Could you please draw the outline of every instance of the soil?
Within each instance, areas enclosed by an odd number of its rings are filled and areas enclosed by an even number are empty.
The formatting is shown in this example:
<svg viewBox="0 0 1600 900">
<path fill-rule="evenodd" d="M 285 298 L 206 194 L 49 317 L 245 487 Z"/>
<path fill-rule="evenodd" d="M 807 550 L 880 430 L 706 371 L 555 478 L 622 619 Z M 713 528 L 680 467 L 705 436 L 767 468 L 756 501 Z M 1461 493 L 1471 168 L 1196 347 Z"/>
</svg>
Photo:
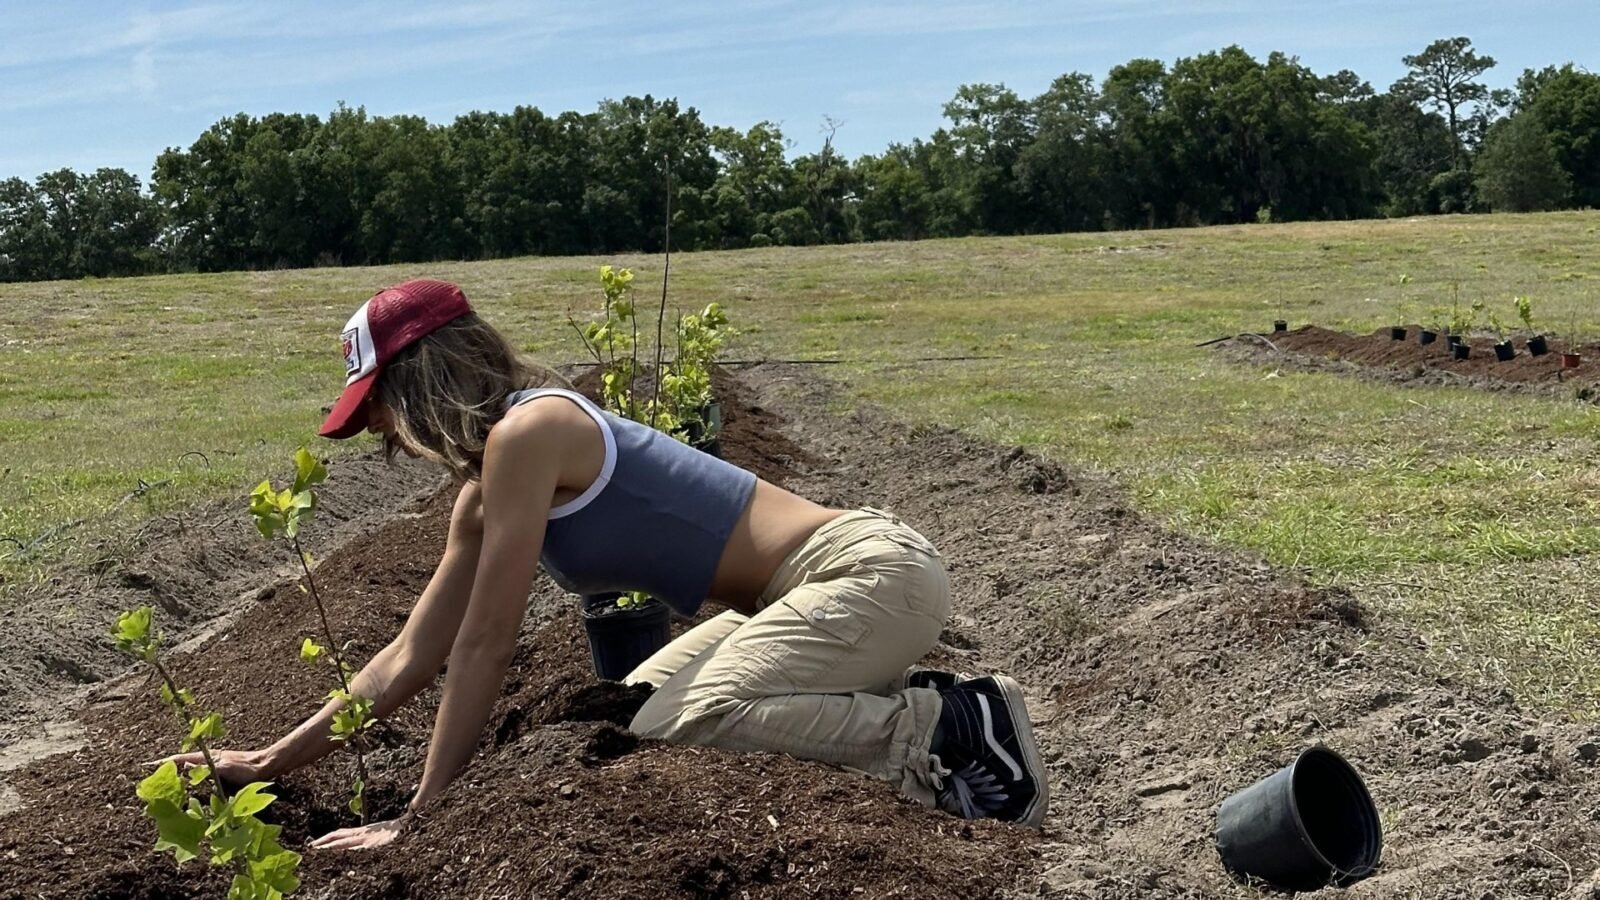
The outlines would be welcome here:
<svg viewBox="0 0 1600 900">
<path fill-rule="evenodd" d="M 1406 340 L 1393 340 L 1388 327 L 1360 336 L 1309 325 L 1283 334 L 1239 336 L 1215 345 L 1225 353 L 1253 361 L 1286 363 L 1301 369 L 1335 372 L 1395 382 L 1437 385 L 1445 384 L 1555 396 L 1593 402 L 1600 401 L 1600 343 L 1576 346 L 1583 360 L 1577 369 L 1562 369 L 1562 353 L 1571 349 L 1567 343 L 1551 336 L 1547 341 L 1550 353 L 1535 357 L 1530 354 L 1522 337 L 1511 339 L 1517 356 L 1501 363 L 1493 351 L 1498 338 L 1480 336 L 1467 339 L 1471 354 L 1466 360 L 1454 360 L 1443 334 L 1428 346 L 1417 343 L 1418 326 L 1408 326 Z"/>
<path fill-rule="evenodd" d="M 144 604 L 157 608 L 169 647 L 222 625 L 295 567 L 292 552 L 262 539 L 245 514 L 246 492 L 236 497 L 189 511 L 186 516 L 155 519 L 141 531 L 130 552 L 97 571 L 58 573 L 46 586 L 0 605 L 0 724 L 0 768 L 0 773 L 14 767 L 7 759 L 26 761 L 15 745 L 31 738 L 66 705 L 81 699 L 88 689 L 127 669 L 127 660 L 104 636 L 116 613 Z M 394 516 L 414 513 L 418 502 L 435 492 L 443 480 L 438 470 L 408 460 L 390 466 L 375 452 L 329 460 L 331 480 L 322 496 L 315 526 L 306 532 L 305 549 L 317 556 Z M 69 745 L 77 739 L 58 724 L 54 745 Z M 274 473 L 278 484 L 288 481 L 286 473 Z"/>
<path fill-rule="evenodd" d="M 1006 670 L 1026 687 L 1053 784 L 1052 810 L 1041 835 L 991 822 L 966 822 L 899 800 L 888 786 L 825 766 L 784 757 L 662 745 L 627 735 L 624 725 L 645 693 L 593 681 L 575 602 L 541 577 L 533 589 L 515 663 L 477 758 L 428 817 L 394 847 L 359 857 L 308 853 L 303 897 L 946 897 L 1218 898 L 1247 896 L 1221 869 L 1213 844 L 1214 809 L 1225 796 L 1288 763 L 1302 746 L 1325 741 L 1364 774 L 1387 827 L 1380 872 L 1331 897 L 1577 897 L 1599 864 L 1600 746 L 1590 729 L 1520 710 L 1502 688 L 1442 679 L 1424 665 L 1418 638 L 1335 591 L 1310 588 L 1250 557 L 1171 532 L 1131 512 L 1115 487 L 1015 448 L 992 446 L 943 428 L 910 428 L 871 407 L 840 415 L 845 400 L 805 369 L 769 365 L 721 378 L 725 453 L 824 503 L 892 509 L 939 545 L 952 575 L 956 612 L 929 662 L 964 670 Z M 139 676 L 105 683 L 79 711 L 85 745 L 14 773 L 11 782 L 26 808 L 0 818 L 0 897 L 216 897 L 225 891 L 219 877 L 155 854 L 132 790 L 146 759 L 174 745 L 174 729 Z M 290 583 L 247 605 L 226 627 L 171 663 L 230 722 L 230 746 L 259 745 L 301 720 L 328 685 L 293 655 L 314 614 Z M 395 633 L 442 550 L 450 492 L 442 491 L 413 516 L 394 518 L 327 555 L 317 574 L 341 632 L 358 637 L 353 653 L 362 660 Z M 383 724 L 373 760 L 375 813 L 399 809 L 419 775 L 437 690 Z M 291 844 L 351 820 L 342 808 L 351 765 L 338 757 L 285 778 L 273 808 Z"/>
</svg>

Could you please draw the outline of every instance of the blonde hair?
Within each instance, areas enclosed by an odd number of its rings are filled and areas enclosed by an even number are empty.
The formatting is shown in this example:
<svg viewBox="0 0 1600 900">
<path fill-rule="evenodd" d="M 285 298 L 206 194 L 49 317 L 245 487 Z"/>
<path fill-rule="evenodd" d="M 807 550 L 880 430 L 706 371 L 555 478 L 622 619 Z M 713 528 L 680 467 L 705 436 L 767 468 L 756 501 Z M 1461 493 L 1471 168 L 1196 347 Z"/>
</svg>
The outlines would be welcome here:
<svg viewBox="0 0 1600 900">
<path fill-rule="evenodd" d="M 490 429 L 503 417 L 508 396 L 519 390 L 541 387 L 572 387 L 564 377 L 522 355 L 495 329 L 475 314 L 465 314 L 408 345 L 387 363 L 379 377 L 376 395 L 392 414 L 398 443 L 447 468 L 459 479 L 472 482 L 481 476 L 483 453 Z M 385 441 L 386 456 L 392 461 L 400 448 L 393 439 Z"/>
</svg>

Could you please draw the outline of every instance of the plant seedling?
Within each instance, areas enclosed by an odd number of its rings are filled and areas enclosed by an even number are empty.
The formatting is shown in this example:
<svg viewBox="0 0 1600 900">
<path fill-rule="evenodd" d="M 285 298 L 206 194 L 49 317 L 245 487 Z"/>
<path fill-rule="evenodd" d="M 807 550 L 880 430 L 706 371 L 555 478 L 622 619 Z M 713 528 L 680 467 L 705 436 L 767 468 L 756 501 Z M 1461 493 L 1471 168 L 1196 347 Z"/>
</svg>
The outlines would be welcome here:
<svg viewBox="0 0 1600 900">
<path fill-rule="evenodd" d="M 1526 329 L 1531 333 L 1535 333 L 1535 329 L 1532 316 L 1532 301 L 1530 297 L 1524 296 L 1518 296 L 1514 298 L 1514 302 L 1518 315 Z"/>
<path fill-rule="evenodd" d="M 328 693 L 327 698 L 345 704 L 335 715 L 330 728 L 332 740 L 345 743 L 355 754 L 357 773 L 349 806 L 364 826 L 368 821 L 364 799 L 368 778 L 365 762 L 364 730 L 372 724 L 372 699 L 355 695 L 350 686 L 354 671 L 342 654 L 349 646 L 340 644 L 333 632 L 311 569 L 312 559 L 298 541 L 299 530 L 315 516 L 318 498 L 314 487 L 327 479 L 327 468 L 303 447 L 294 456 L 296 473 L 292 485 L 276 491 L 267 479 L 251 493 L 249 509 L 259 532 L 269 540 L 282 536 L 294 552 L 304 575 L 301 591 L 310 595 L 318 612 L 325 644 L 319 644 L 309 637 L 303 639 L 300 649 L 300 659 L 311 666 L 327 656 L 335 670 L 340 685 Z"/>
<path fill-rule="evenodd" d="M 153 608 L 144 606 L 120 614 L 110 634 L 119 650 L 147 664 L 161 680 L 161 699 L 172 709 L 186 734 L 180 746 L 184 752 L 199 750 L 206 763 L 180 775 L 175 763 L 167 760 L 137 785 L 136 795 L 145 802 L 145 814 L 157 825 L 156 851 L 170 850 L 179 864 L 206 854 L 212 866 L 232 867 L 235 872 L 227 900 L 278 900 L 299 888 L 297 870 L 302 856 L 284 848 L 278 841 L 282 826 L 265 824 L 256 815 L 276 800 L 265 781 L 249 783 L 230 796 L 217 774 L 209 742 L 227 734 L 220 713 L 195 713 L 196 699 L 191 690 L 179 686 L 159 656 L 161 634 L 152 626 Z M 213 793 L 204 804 L 189 791 L 208 784 Z"/>
</svg>

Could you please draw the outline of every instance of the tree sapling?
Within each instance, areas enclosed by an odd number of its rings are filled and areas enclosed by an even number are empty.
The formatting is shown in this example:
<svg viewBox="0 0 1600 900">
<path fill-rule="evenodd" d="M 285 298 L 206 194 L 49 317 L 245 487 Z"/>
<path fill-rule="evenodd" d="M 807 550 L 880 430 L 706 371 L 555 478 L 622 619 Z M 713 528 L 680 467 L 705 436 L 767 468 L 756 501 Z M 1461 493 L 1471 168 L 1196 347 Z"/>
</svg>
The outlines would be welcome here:
<svg viewBox="0 0 1600 900">
<path fill-rule="evenodd" d="M 1506 336 L 1504 323 L 1499 319 L 1498 314 L 1491 310 L 1488 315 L 1490 326 L 1497 336 L 1497 341 L 1493 347 L 1498 361 L 1508 361 L 1516 356 L 1513 344 Z"/>
<path fill-rule="evenodd" d="M 355 695 L 349 684 L 356 671 L 343 657 L 348 645 L 339 642 L 333 632 L 311 570 L 311 558 L 298 541 L 300 529 L 314 517 L 318 500 L 314 487 L 327 479 L 326 467 L 302 447 L 294 456 L 296 472 L 293 483 L 282 491 L 275 490 L 269 480 L 261 483 L 251 494 L 249 510 L 261 534 L 270 540 L 281 535 L 294 552 L 304 575 L 301 591 L 311 596 L 319 616 L 324 644 L 318 644 L 308 636 L 301 641 L 300 659 L 310 665 L 328 657 L 335 670 L 340 685 L 326 696 L 345 704 L 334 716 L 330 729 L 332 740 L 346 743 L 355 754 L 357 773 L 349 806 L 364 826 L 367 822 L 367 809 L 364 801 L 368 778 L 365 762 L 364 730 L 372 724 L 372 699 Z"/>
<path fill-rule="evenodd" d="M 302 856 L 282 847 L 278 840 L 282 827 L 264 823 L 255 816 L 276 799 L 266 782 L 251 782 L 230 795 L 217 773 L 209 742 L 226 736 L 222 715 L 212 711 L 201 716 L 193 711 L 197 701 L 191 690 L 179 686 L 159 656 L 161 634 L 152 627 L 153 608 L 145 606 L 120 614 L 111 635 L 118 649 L 148 665 L 161 681 L 160 697 L 173 711 L 186 733 L 180 748 L 185 752 L 199 750 L 206 764 L 192 768 L 185 778 L 170 759 L 137 784 L 137 796 L 146 803 L 145 814 L 156 823 L 158 835 L 155 850 L 170 850 L 179 864 L 207 853 L 211 865 L 233 867 L 234 873 L 227 900 L 278 900 L 299 888 L 296 872 Z M 212 793 L 206 804 L 189 794 L 190 790 L 209 784 Z"/>
<path fill-rule="evenodd" d="M 1532 314 L 1533 303 L 1531 298 L 1526 296 L 1518 296 L 1513 299 L 1517 313 L 1529 335 L 1527 339 L 1527 345 L 1530 355 L 1538 357 L 1548 353 L 1548 345 L 1545 335 L 1536 332 Z"/>
</svg>

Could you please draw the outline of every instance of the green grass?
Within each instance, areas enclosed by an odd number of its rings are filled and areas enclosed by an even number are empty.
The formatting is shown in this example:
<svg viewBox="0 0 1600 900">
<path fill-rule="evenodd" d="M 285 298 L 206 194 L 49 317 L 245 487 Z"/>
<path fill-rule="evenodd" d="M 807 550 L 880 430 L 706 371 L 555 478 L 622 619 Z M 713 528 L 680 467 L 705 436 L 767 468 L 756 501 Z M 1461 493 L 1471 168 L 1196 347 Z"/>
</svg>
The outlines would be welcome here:
<svg viewBox="0 0 1600 900">
<path fill-rule="evenodd" d="M 1569 213 L 988 239 L 675 255 L 673 301 L 685 310 L 720 299 L 744 333 L 730 353 L 848 360 L 827 370 L 861 399 L 890 405 L 911 421 L 953 423 L 992 440 L 1021 443 L 1118 478 L 1141 508 L 1186 530 L 1257 551 L 1320 582 L 1346 585 L 1377 608 L 1417 626 L 1449 667 L 1506 678 L 1530 701 L 1587 716 L 1600 712 L 1600 584 L 1585 576 L 1600 552 L 1600 477 L 1594 469 L 1600 422 L 1592 408 L 1567 401 L 1445 388 L 1413 388 L 1228 363 L 1194 343 L 1238 331 L 1267 329 L 1275 317 L 1361 331 L 1389 324 L 1401 299 L 1423 307 L 1448 301 L 1451 283 L 1513 320 L 1512 295 L 1530 294 L 1547 329 L 1564 333 L 1571 314 L 1595 337 L 1600 213 Z M 659 258 L 620 256 L 174 277 L 0 287 L 0 472 L 0 534 L 22 541 L 114 505 L 142 480 L 172 482 L 127 504 L 112 521 L 92 521 L 20 558 L 11 542 L 0 544 L 0 577 L 25 586 L 140 516 L 240 488 L 281 468 L 292 447 L 311 440 L 321 410 L 341 384 L 336 331 L 354 307 L 382 285 L 420 274 L 457 280 L 489 319 L 550 362 L 581 356 L 565 317 L 596 305 L 601 261 L 634 266 L 645 298 L 659 285 Z M 915 363 L 922 356 L 997 355 L 1004 359 Z M 210 469 L 181 453 L 205 451 Z"/>
</svg>

